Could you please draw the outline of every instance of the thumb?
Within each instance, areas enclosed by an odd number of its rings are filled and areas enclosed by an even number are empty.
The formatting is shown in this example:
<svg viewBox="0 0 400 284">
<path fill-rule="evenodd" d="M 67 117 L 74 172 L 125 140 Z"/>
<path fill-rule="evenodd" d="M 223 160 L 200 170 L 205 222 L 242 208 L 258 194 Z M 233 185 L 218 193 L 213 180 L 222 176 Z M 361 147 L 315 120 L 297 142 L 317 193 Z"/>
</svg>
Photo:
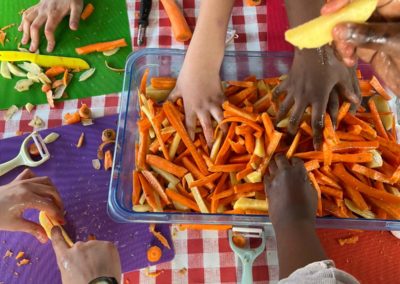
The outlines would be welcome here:
<svg viewBox="0 0 400 284">
<path fill-rule="evenodd" d="M 51 231 L 51 235 L 52 245 L 56 255 L 57 259 L 66 252 L 69 248 L 69 247 L 64 238 L 62 234 L 61 228 L 58 226 L 54 226 Z"/>
<path fill-rule="evenodd" d="M 72 1 L 71 6 L 70 19 L 69 23 L 70 29 L 76 31 L 78 28 L 81 14 L 83 9 L 83 5 L 82 2 L 84 1 Z"/>
<path fill-rule="evenodd" d="M 43 227 L 36 223 L 23 219 L 18 219 L 18 220 L 14 222 L 13 230 L 16 231 L 24 232 L 30 234 L 38 239 L 38 241 L 44 244 L 48 241 L 48 238 L 45 231 L 44 231 Z"/>
<path fill-rule="evenodd" d="M 175 87 L 171 92 L 168 97 L 168 101 L 169 100 L 173 102 L 175 102 L 177 99 L 182 97 L 181 93 L 177 87 Z"/>
<path fill-rule="evenodd" d="M 36 176 L 30 169 L 26 169 L 14 179 L 14 181 L 18 181 L 30 179 L 34 177 L 36 177 Z"/>
</svg>

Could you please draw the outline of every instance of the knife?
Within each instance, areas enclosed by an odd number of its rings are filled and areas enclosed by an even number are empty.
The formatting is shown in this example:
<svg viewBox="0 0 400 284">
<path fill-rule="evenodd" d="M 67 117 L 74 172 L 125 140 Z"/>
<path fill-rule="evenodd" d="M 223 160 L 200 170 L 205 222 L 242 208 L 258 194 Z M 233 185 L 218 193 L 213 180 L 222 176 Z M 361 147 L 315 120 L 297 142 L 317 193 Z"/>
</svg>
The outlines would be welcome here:
<svg viewBox="0 0 400 284">
<path fill-rule="evenodd" d="M 148 21 L 149 15 L 151 11 L 152 5 L 152 0 L 141 0 L 140 6 L 140 10 L 139 27 L 138 32 L 137 45 L 140 46 L 143 44 L 145 35 L 146 29 L 148 25 Z"/>
<path fill-rule="evenodd" d="M 40 66 L 44 67 L 63 66 L 69 69 L 76 69 L 85 70 L 90 68 L 89 64 L 85 61 L 81 59 L 77 58 L 63 57 L 57 56 L 41 55 L 33 53 L 13 51 L 0 51 L 0 61 L 7 61 L 11 62 L 22 61 L 28 61 L 32 63 L 35 63 Z"/>
</svg>

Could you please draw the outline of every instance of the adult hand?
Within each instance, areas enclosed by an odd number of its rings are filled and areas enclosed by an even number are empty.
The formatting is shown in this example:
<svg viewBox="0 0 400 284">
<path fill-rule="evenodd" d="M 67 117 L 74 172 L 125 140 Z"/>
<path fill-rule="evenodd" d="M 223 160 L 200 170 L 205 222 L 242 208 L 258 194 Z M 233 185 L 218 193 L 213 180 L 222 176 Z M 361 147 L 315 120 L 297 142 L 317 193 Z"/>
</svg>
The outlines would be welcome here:
<svg viewBox="0 0 400 284">
<path fill-rule="evenodd" d="M 324 47 L 320 49 L 296 50 L 292 66 L 287 78 L 277 87 L 274 96 L 276 100 L 284 90 L 288 93 L 280 106 L 278 117 L 278 122 L 284 118 L 291 110 L 288 130 L 290 134 L 295 135 L 304 113 L 308 106 L 312 106 L 312 116 L 311 120 L 312 124 L 314 140 L 314 149 L 321 149 L 323 139 L 324 117 L 327 107 L 333 122 L 335 126 L 339 105 L 339 97 L 346 99 L 355 105 L 359 104 L 360 98 L 359 88 L 356 77 L 355 70 L 345 67 L 334 55 L 333 50 L 329 47 Z"/>
<path fill-rule="evenodd" d="M 187 58 L 178 78 L 176 87 L 170 95 L 169 99 L 174 101 L 180 97 L 183 98 L 185 112 L 186 126 L 190 136 L 194 141 L 197 118 L 199 120 L 201 125 L 207 142 L 210 148 L 212 146 L 213 138 L 213 131 L 212 118 L 219 122 L 223 119 L 222 106 L 225 98 L 222 89 L 219 74 L 219 67 L 212 70 L 206 67 L 196 59 L 192 60 Z"/>
<path fill-rule="evenodd" d="M 395 20 L 400 19 L 400 0 L 379 0 L 375 17 L 372 18 L 371 23 L 364 24 L 346 23 L 339 24 L 333 31 L 333 36 L 336 48 L 344 63 L 348 66 L 354 66 L 359 58 L 365 62 L 371 64 L 375 71 L 395 93 L 398 96 L 400 96 L 400 59 L 398 55 L 400 51 L 400 22 Z M 351 1 L 347 0 L 334 0 L 326 4 L 321 11 L 324 14 L 332 13 L 346 5 Z"/>
<path fill-rule="evenodd" d="M 71 30 L 77 30 L 79 23 L 81 13 L 83 9 L 83 0 L 42 0 L 36 5 L 31 7 L 24 12 L 22 17 L 22 21 L 18 29 L 21 32 L 23 32 L 22 44 L 27 44 L 31 40 L 30 51 L 35 52 L 39 46 L 40 30 L 42 26 L 45 26 L 44 31 L 48 43 L 47 48 L 48 53 L 53 51 L 56 43 L 54 33 L 61 21 L 66 15 L 70 14 L 70 18 L 69 25 Z"/>
<path fill-rule="evenodd" d="M 57 259 L 57 263 L 61 273 L 63 283 L 86 284 L 95 279 L 101 277 L 114 277 L 119 283 L 121 280 L 121 269 L 119 253 L 115 246 L 110 242 L 101 241 L 77 242 L 70 248 L 65 241 L 59 227 L 54 227 L 51 233 L 52 243 Z"/>
<path fill-rule="evenodd" d="M 28 233 L 36 237 L 40 242 L 45 243 L 48 238 L 43 228 L 38 224 L 27 220 L 23 218 L 24 211 L 28 209 L 35 209 L 43 211 L 56 220 L 61 224 L 66 223 L 62 212 L 64 211 L 61 198 L 51 181 L 48 177 L 36 177 L 32 171 L 28 170 L 24 170 L 16 179 L 9 184 L 0 187 L 0 230 L 13 231 L 20 231 Z"/>
</svg>

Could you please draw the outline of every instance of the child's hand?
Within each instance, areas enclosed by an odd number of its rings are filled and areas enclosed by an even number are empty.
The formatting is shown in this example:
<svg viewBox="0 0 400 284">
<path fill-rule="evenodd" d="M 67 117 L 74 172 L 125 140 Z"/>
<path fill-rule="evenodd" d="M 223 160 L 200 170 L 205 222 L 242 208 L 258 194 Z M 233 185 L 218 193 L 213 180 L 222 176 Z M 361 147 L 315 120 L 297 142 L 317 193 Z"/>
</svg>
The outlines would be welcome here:
<svg viewBox="0 0 400 284">
<path fill-rule="evenodd" d="M 90 241 L 85 243 L 77 242 L 73 247 L 69 248 L 62 235 L 59 227 L 54 227 L 51 232 L 52 236 L 52 244 L 55 252 L 63 283 L 86 284 L 100 277 L 114 277 L 120 284 L 121 272 L 121 267 L 119 254 L 115 245 L 109 242 L 101 241 Z"/>
<path fill-rule="evenodd" d="M 286 227 L 293 225 L 299 226 L 304 225 L 314 225 L 317 206 L 317 195 L 316 191 L 312 186 L 308 178 L 307 173 L 302 160 L 294 158 L 289 162 L 283 154 L 277 154 L 270 164 L 269 171 L 270 174 L 265 176 L 265 185 L 267 193 L 269 205 L 269 217 L 275 229 Z"/>
<path fill-rule="evenodd" d="M 398 55 L 400 50 L 400 41 L 399 37 L 400 29 L 400 22 L 396 21 L 400 16 L 400 0 L 380 0 L 378 3 L 377 14 L 382 18 L 378 18 L 376 23 L 372 18 L 373 23 L 364 24 L 346 23 L 341 24 L 335 27 L 333 34 L 335 46 L 343 61 L 348 66 L 354 66 L 359 58 L 365 62 L 370 63 L 376 72 L 395 93 L 400 97 L 400 59 Z M 329 2 L 322 8 L 321 13 L 326 14 L 334 12 L 348 4 L 350 0 L 335 0 Z"/>
<path fill-rule="evenodd" d="M 176 87 L 170 95 L 170 99 L 174 101 L 179 97 L 183 97 L 186 121 L 186 127 L 191 138 L 194 139 L 197 119 L 199 119 L 201 125 L 207 142 L 210 147 L 212 146 L 213 138 L 212 116 L 218 122 L 223 119 L 223 115 L 221 107 L 224 100 L 219 73 L 219 69 L 211 70 L 191 61 L 187 58 L 178 78 Z"/>
<path fill-rule="evenodd" d="M 49 178 L 45 177 L 36 177 L 32 171 L 28 170 L 24 170 L 14 181 L 7 185 L 0 187 L 0 230 L 25 232 L 30 234 L 37 238 L 40 242 L 45 243 L 48 238 L 43 228 L 39 224 L 23 219 L 23 212 L 28 209 L 34 209 L 46 211 L 47 214 L 56 220 L 61 224 L 65 223 L 63 212 L 63 206 L 61 198 L 56 189 Z"/>
<path fill-rule="evenodd" d="M 48 52 L 52 52 L 55 46 L 55 39 L 54 32 L 61 21 L 66 15 L 70 14 L 70 18 L 69 25 L 71 30 L 77 30 L 78 28 L 80 17 L 83 7 L 83 0 L 41 0 L 38 4 L 27 9 L 23 14 L 22 21 L 19 27 L 19 31 L 23 33 L 22 44 L 26 44 L 31 40 L 30 51 L 35 52 L 38 48 L 39 44 L 40 32 L 41 27 L 44 26 L 44 32 L 48 42 L 47 49 Z"/>
<path fill-rule="evenodd" d="M 288 130 L 292 135 L 296 134 L 300 122 L 307 107 L 312 106 L 312 116 L 311 120 L 313 131 L 315 149 L 320 149 L 322 146 L 322 134 L 324 127 L 324 116 L 329 102 L 328 110 L 335 125 L 339 104 L 339 95 L 354 104 L 358 104 L 360 100 L 360 94 L 355 72 L 356 71 L 346 68 L 335 56 L 331 47 L 324 47 L 317 50 L 296 50 L 292 66 L 287 79 L 281 83 L 276 90 L 274 96 L 276 100 L 282 91 L 286 91 L 287 95 L 284 101 L 280 104 L 280 108 L 278 114 L 278 121 L 284 118 L 291 110 Z"/>
</svg>

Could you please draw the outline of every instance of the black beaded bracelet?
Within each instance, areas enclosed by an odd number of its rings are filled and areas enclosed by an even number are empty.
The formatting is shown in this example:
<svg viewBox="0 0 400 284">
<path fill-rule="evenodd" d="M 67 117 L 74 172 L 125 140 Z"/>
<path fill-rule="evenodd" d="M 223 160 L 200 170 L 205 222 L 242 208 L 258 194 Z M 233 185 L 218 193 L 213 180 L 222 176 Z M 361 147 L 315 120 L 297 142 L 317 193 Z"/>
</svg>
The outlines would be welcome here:
<svg viewBox="0 0 400 284">
<path fill-rule="evenodd" d="M 118 281 L 113 277 L 99 277 L 89 282 L 89 284 L 118 284 Z"/>
</svg>

